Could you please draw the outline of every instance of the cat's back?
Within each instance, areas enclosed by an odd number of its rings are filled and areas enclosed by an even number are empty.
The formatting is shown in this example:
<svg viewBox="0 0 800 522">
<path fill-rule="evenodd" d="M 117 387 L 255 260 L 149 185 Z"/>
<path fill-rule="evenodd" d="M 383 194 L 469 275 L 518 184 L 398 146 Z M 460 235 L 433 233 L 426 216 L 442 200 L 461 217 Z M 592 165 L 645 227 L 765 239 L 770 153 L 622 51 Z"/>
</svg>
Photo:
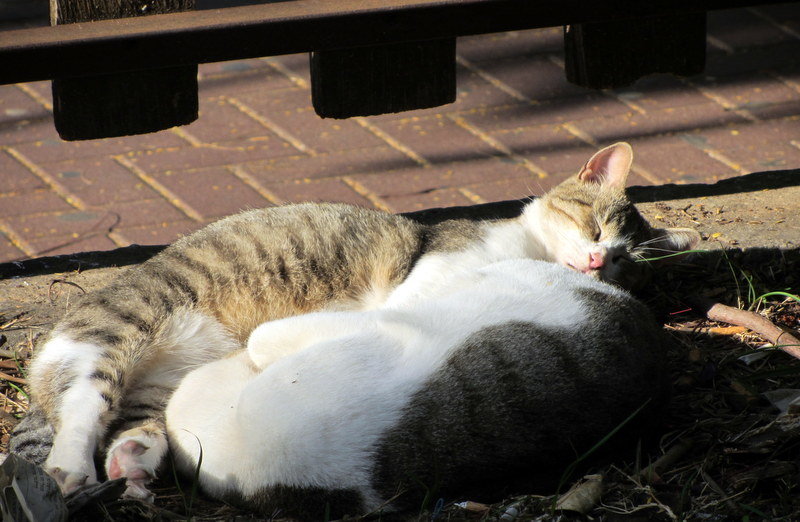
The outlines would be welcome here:
<svg viewBox="0 0 800 522">
<path fill-rule="evenodd" d="M 418 501 L 420 484 L 428 488 L 440 487 L 439 496 L 477 494 L 481 496 L 510 494 L 515 486 L 546 494 L 554 488 L 563 469 L 639 410 L 630 426 L 642 426 L 646 417 L 666 402 L 670 391 L 665 357 L 670 341 L 644 306 L 626 292 L 556 266 L 535 262 L 533 273 L 509 272 L 521 285 L 539 283 L 541 301 L 531 298 L 532 313 L 540 317 L 524 321 L 514 320 L 481 328 L 466 340 L 408 401 L 398 422 L 381 439 L 375 468 L 376 488 L 387 496 L 399 481 L 413 491 L 410 497 Z M 493 492 L 491 484 L 504 484 L 512 489 Z M 497 263 L 490 270 L 507 268 Z"/>
</svg>

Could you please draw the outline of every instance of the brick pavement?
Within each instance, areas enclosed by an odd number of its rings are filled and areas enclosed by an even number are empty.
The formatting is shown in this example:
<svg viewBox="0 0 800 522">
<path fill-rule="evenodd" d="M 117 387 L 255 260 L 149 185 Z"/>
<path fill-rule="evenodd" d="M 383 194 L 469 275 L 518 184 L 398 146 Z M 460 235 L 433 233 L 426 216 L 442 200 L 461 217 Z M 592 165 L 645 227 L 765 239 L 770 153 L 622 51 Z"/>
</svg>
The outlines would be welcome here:
<svg viewBox="0 0 800 522">
<path fill-rule="evenodd" d="M 540 193 L 569 175 L 599 146 L 622 139 L 632 143 L 637 156 L 631 184 L 710 182 L 750 172 L 800 167 L 800 4 L 711 13 L 709 23 L 707 71 L 701 76 L 685 79 L 655 75 L 624 89 L 594 92 L 568 84 L 564 79 L 561 28 L 514 32 L 458 39 L 458 100 L 452 105 L 419 111 L 340 121 L 319 119 L 311 109 L 307 57 L 299 55 L 200 65 L 201 119 L 188 126 L 143 136 L 70 143 L 61 141 L 53 128 L 49 82 L 0 86 L 0 261 L 140 244 L 166 243 L 217 218 L 243 209 L 300 201 L 342 201 L 395 212 L 525 197 Z"/>
</svg>

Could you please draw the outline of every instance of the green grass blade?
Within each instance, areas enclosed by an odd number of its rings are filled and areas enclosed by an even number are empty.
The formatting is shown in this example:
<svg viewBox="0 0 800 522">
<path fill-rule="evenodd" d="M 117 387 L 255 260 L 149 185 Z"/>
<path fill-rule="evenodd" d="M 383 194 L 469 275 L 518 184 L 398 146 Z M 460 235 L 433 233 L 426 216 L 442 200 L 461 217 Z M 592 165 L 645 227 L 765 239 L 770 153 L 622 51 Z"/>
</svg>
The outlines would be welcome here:
<svg viewBox="0 0 800 522">
<path fill-rule="evenodd" d="M 678 256 L 690 253 L 705 253 L 709 250 L 699 249 L 693 249 L 673 253 L 655 257 L 643 258 L 636 259 L 635 262 L 647 262 L 660 260 L 664 259 Z"/>
</svg>

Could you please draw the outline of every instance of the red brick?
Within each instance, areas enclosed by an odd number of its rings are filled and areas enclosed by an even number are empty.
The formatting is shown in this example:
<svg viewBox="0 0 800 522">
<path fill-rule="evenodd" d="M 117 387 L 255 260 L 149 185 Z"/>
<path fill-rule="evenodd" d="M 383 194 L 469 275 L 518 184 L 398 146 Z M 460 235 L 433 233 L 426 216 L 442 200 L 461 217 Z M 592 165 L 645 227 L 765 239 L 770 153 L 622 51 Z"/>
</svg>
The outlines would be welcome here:
<svg viewBox="0 0 800 522">
<path fill-rule="evenodd" d="M 22 192 L 10 195 L 0 195 L 0 217 L 5 217 L 26 215 L 43 212 L 66 211 L 74 209 L 52 191 L 45 189 L 38 189 L 32 191 Z"/>
<path fill-rule="evenodd" d="M 776 21 L 777 23 L 794 31 L 800 33 L 800 10 L 796 3 L 782 4 L 755 7 L 755 11 L 762 13 Z"/>
<path fill-rule="evenodd" d="M 497 181 L 494 182 L 472 185 L 465 188 L 476 194 L 486 201 L 498 201 L 526 199 L 533 195 L 540 195 L 562 180 L 554 178 L 549 178 L 537 179 L 532 177 L 530 178 L 521 178 Z"/>
<path fill-rule="evenodd" d="M 248 138 L 262 137 L 266 136 L 276 138 L 273 133 L 229 103 L 224 99 L 205 100 L 201 103 L 199 117 L 194 123 L 182 128 L 204 143 L 222 143 L 238 141 L 246 142 Z"/>
<path fill-rule="evenodd" d="M 800 164 L 800 149 L 792 145 L 792 140 L 797 141 L 800 136 L 800 116 L 790 119 L 738 124 L 729 128 L 709 129 L 692 133 L 689 137 L 693 143 L 721 152 L 749 172 L 795 168 Z"/>
<path fill-rule="evenodd" d="M 103 233 L 112 228 L 119 222 L 115 213 L 101 210 L 89 211 L 72 210 L 63 212 L 9 217 L 4 219 L 14 232 L 29 241 L 46 237 L 82 236 L 92 233 Z"/>
<path fill-rule="evenodd" d="M 0 176 L 2 176 L 2 183 L 0 183 L 0 193 L 13 193 L 23 191 L 29 191 L 37 189 L 47 189 L 46 184 L 29 170 L 4 151 L 0 151 Z"/>
<path fill-rule="evenodd" d="M 97 234 L 84 237 L 78 236 L 50 237 L 46 237 L 34 240 L 29 243 L 36 252 L 35 257 L 68 254 L 79 252 L 98 251 L 108 251 L 119 247 L 105 235 L 99 233 Z"/>
<path fill-rule="evenodd" d="M 390 196 L 383 199 L 389 207 L 395 213 L 416 211 L 431 208 L 438 208 L 471 205 L 475 203 L 456 189 L 451 188 L 435 190 L 428 192 L 405 195 Z"/>
<path fill-rule="evenodd" d="M 760 115 L 776 105 L 797 101 L 800 96 L 798 92 L 780 82 L 765 75 L 745 75 L 741 76 L 730 76 L 702 82 L 705 89 L 715 95 L 722 97 L 739 108 L 748 110 L 756 115 Z"/>
<path fill-rule="evenodd" d="M 448 118 L 438 115 L 430 117 L 414 117 L 383 121 L 377 125 L 387 134 L 431 162 L 440 163 L 468 160 L 498 154 L 495 149 Z"/>
<path fill-rule="evenodd" d="M 39 163 L 51 163 L 69 159 L 93 157 L 127 153 L 137 151 L 157 152 L 166 148 L 185 146 L 186 142 L 170 131 L 166 130 L 155 133 L 119 138 L 109 138 L 96 140 L 65 142 L 56 137 L 14 147 L 31 159 Z"/>
<path fill-rule="evenodd" d="M 322 154 L 311 157 L 307 156 L 288 156 L 266 161 L 251 162 L 243 165 L 243 169 L 260 181 L 267 183 L 296 179 L 304 179 L 340 176 L 369 172 L 391 171 L 416 165 L 417 164 L 404 154 L 392 148 L 384 146 L 365 149 L 359 149 Z"/>
<path fill-rule="evenodd" d="M 713 77 L 732 75 L 741 75 L 746 73 L 758 75 L 764 70 L 784 67 L 787 63 L 792 63 L 790 57 L 800 55 L 800 40 L 776 43 L 769 45 L 738 50 L 733 54 L 728 54 L 724 52 L 710 50 L 707 54 L 706 68 L 704 74 Z"/>
<path fill-rule="evenodd" d="M 400 118 L 410 118 L 471 111 L 500 106 L 519 105 L 519 100 L 508 93 L 498 88 L 477 74 L 459 65 L 457 65 L 457 97 L 455 102 L 441 106 L 398 113 L 392 113 L 367 117 L 368 121 L 377 124 L 382 121 L 393 120 Z"/>
<path fill-rule="evenodd" d="M 710 157 L 700 149 L 693 146 L 680 136 L 657 136 L 631 140 L 634 151 L 634 162 L 662 180 L 666 183 L 707 183 L 739 175 L 737 171 Z M 650 184 L 632 181 L 629 185 Z"/>
<path fill-rule="evenodd" d="M 577 121 L 574 125 L 592 136 L 599 142 L 609 142 L 661 134 L 676 133 L 691 131 L 697 129 L 704 129 L 740 123 L 745 120 L 739 115 L 725 110 L 718 104 L 711 102 L 704 104 L 700 104 L 657 111 L 651 111 L 644 115 L 637 113 L 632 113 L 620 116 L 595 118 Z"/>
<path fill-rule="evenodd" d="M 499 60 L 481 63 L 480 67 L 486 72 L 530 99 L 539 101 L 557 98 L 584 96 L 592 92 L 588 89 L 568 83 L 563 69 L 548 59 L 543 57 L 534 56 L 523 59 L 517 59 Z"/>
<path fill-rule="evenodd" d="M 528 55 L 558 53 L 563 52 L 563 29 L 559 27 L 545 28 L 465 37 L 457 39 L 457 53 L 470 61 L 477 62 L 511 59 L 521 60 Z"/>
<path fill-rule="evenodd" d="M 25 84 L 28 88 L 36 92 L 40 96 L 48 103 L 52 106 L 53 101 L 52 96 L 52 82 L 49 80 L 42 80 L 44 81 L 31 82 Z"/>
<path fill-rule="evenodd" d="M 0 235 L 0 263 L 4 263 L 24 259 L 28 257 L 24 252 L 16 247 L 9 239 L 2 235 Z"/>
<path fill-rule="evenodd" d="M 164 223 L 186 220 L 186 216 L 163 198 L 154 198 L 145 200 L 121 202 L 109 207 L 107 210 L 119 215 L 120 219 L 114 230 L 118 228 L 135 227 L 145 225 L 160 226 Z"/>
<path fill-rule="evenodd" d="M 89 205 L 100 207 L 108 207 L 120 202 L 156 198 L 158 194 L 131 172 L 109 157 L 97 157 L 93 158 L 83 158 L 42 165 L 40 166 L 49 173 L 71 192 Z"/>
<path fill-rule="evenodd" d="M 732 9 L 720 11 L 710 12 L 708 16 L 707 27 L 708 34 L 735 48 L 744 48 L 762 46 L 786 41 L 792 38 L 774 25 L 744 9 Z"/>
<path fill-rule="evenodd" d="M 695 88 L 670 75 L 653 75 L 641 79 L 631 86 L 613 91 L 616 95 L 637 105 L 648 111 L 706 103 L 710 100 Z"/>
<path fill-rule="evenodd" d="M 390 172 L 384 172 L 354 176 L 353 179 L 372 192 L 381 197 L 388 196 L 397 196 L 423 193 L 445 188 L 460 187 L 471 184 L 485 182 L 491 180 L 529 177 L 532 173 L 520 165 L 494 157 L 484 159 L 453 163 L 428 167 L 418 167 Z"/>
<path fill-rule="evenodd" d="M 213 63 L 200 65 L 199 86 L 199 94 L 201 101 L 216 97 L 225 96 L 234 96 L 242 92 L 257 91 L 264 93 L 270 90 L 293 87 L 293 83 L 285 76 L 271 68 L 266 61 L 259 59 L 241 61 Z M 237 67 L 242 67 L 238 71 Z"/>
<path fill-rule="evenodd" d="M 211 218 L 229 215 L 245 209 L 269 206 L 269 202 L 225 168 L 219 168 L 155 174 L 155 178 L 205 218 Z"/>
<path fill-rule="evenodd" d="M 226 165 L 232 165 L 294 154 L 298 152 L 286 142 L 278 138 L 263 136 L 255 140 L 233 143 L 195 147 L 190 146 L 174 147 L 150 151 L 127 153 L 127 157 L 140 168 L 149 173 L 175 171 Z"/>
<path fill-rule="evenodd" d="M 133 244 L 140 244 L 144 245 L 157 244 L 168 244 L 200 228 L 206 224 L 190 220 L 182 220 L 173 222 L 164 222 L 151 226 L 127 227 L 121 227 L 114 230 Z"/>
<path fill-rule="evenodd" d="M 310 88 L 311 82 L 310 78 L 309 53 L 301 53 L 270 58 L 270 59 L 279 63 L 291 73 L 299 77 L 304 81 L 306 85 Z"/>
<path fill-rule="evenodd" d="M 528 159 L 548 173 L 553 174 L 576 172 L 596 151 L 595 147 L 586 144 L 560 126 L 554 125 L 542 125 L 531 127 L 522 127 L 512 130 L 493 133 L 492 137 L 498 140 L 514 152 Z"/>
<path fill-rule="evenodd" d="M 310 90 L 293 88 L 273 91 L 267 96 L 261 93 L 244 93 L 236 98 L 317 152 L 322 152 L 378 146 L 384 144 L 381 140 L 352 120 L 341 120 L 323 119 L 316 115 L 312 106 Z"/>
<path fill-rule="evenodd" d="M 0 145 L 12 145 L 46 139 L 55 139 L 57 135 L 53 127 L 52 114 L 15 85 L 1 85 L 0 90 Z"/>
<path fill-rule="evenodd" d="M 316 180 L 295 180 L 284 183 L 271 184 L 265 187 L 285 202 L 343 202 L 369 208 L 374 208 L 370 201 L 357 193 L 340 179 L 320 179 Z"/>
<path fill-rule="evenodd" d="M 468 122 L 484 130 L 492 132 L 527 127 L 569 122 L 595 117 L 620 115 L 632 113 L 632 109 L 613 98 L 601 95 L 588 95 L 590 96 L 550 100 L 537 104 L 523 104 L 475 111 L 460 115 Z"/>
</svg>

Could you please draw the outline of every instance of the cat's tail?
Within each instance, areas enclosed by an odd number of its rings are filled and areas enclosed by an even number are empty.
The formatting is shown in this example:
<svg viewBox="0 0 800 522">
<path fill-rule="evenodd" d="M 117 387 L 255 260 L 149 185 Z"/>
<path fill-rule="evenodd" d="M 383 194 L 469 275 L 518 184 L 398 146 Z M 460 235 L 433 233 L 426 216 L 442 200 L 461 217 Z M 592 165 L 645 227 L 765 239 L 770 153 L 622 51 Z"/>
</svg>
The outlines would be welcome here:
<svg viewBox="0 0 800 522">
<path fill-rule="evenodd" d="M 54 430 L 43 411 L 37 405 L 32 404 L 26 415 L 12 431 L 9 443 L 9 452 L 37 465 L 42 465 L 48 457 L 53 444 Z"/>
</svg>

